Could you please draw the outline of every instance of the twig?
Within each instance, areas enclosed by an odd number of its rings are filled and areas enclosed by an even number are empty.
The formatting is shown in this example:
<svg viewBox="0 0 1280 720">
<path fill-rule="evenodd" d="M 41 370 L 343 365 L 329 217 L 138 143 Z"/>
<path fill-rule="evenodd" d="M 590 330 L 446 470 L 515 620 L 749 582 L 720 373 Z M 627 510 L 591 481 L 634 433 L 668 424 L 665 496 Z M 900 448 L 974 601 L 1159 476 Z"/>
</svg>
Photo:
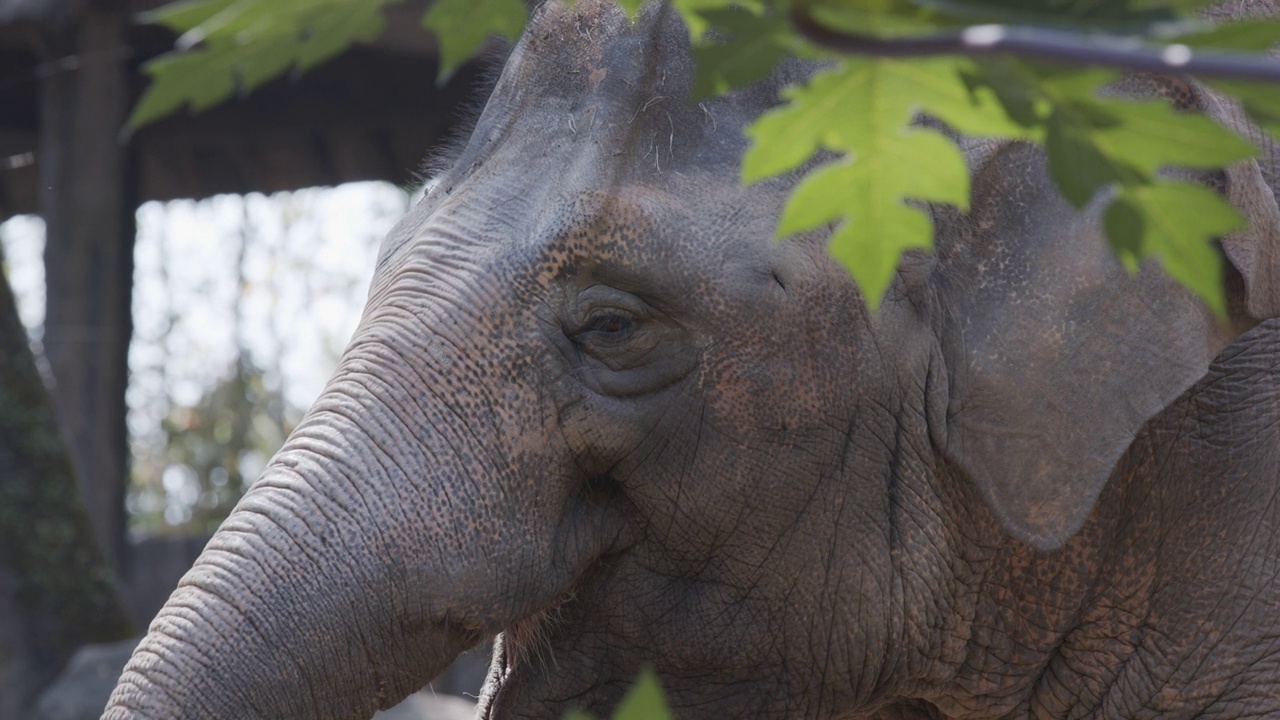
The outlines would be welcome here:
<svg viewBox="0 0 1280 720">
<path fill-rule="evenodd" d="M 1199 51 L 1178 43 L 1158 48 L 1138 46 L 1127 40 L 1086 36 L 1074 33 L 1037 28 L 1020 28 L 1003 25 L 980 25 L 918 37 L 889 39 L 862 34 L 846 34 L 823 26 L 801 8 L 792 6 L 790 20 L 802 36 L 820 47 L 846 54 L 892 57 L 913 57 L 958 54 L 972 55 L 1006 53 L 1079 65 L 1094 65 L 1149 72 L 1176 73 L 1280 82 L 1280 62 L 1257 56 Z"/>
</svg>

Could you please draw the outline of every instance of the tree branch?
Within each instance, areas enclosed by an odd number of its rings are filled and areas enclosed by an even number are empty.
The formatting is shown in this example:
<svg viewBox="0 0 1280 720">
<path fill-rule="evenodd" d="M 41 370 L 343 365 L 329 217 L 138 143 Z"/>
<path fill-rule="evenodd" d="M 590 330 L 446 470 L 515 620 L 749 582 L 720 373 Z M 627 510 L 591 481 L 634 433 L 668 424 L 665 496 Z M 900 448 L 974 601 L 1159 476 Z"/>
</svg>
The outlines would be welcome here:
<svg viewBox="0 0 1280 720">
<path fill-rule="evenodd" d="M 1003 25 L 977 25 L 957 30 L 910 38 L 888 39 L 862 34 L 848 34 L 833 30 L 819 23 L 803 9 L 792 5 L 790 19 L 801 36 L 823 48 L 846 54 L 892 57 L 913 57 L 954 54 L 975 55 L 1004 53 L 1055 61 L 1076 65 L 1096 65 L 1129 70 L 1280 82 L 1280 62 L 1257 56 L 1197 51 L 1185 45 L 1175 44 L 1160 48 L 1136 47 L 1115 38 L 1102 39 L 1061 31 L 1021 28 Z"/>
</svg>

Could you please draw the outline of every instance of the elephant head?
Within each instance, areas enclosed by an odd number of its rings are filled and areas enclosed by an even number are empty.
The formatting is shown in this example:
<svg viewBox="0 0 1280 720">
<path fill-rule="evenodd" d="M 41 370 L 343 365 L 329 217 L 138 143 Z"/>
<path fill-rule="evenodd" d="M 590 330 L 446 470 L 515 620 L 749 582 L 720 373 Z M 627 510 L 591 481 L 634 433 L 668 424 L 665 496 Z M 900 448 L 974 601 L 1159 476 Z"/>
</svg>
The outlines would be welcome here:
<svg viewBox="0 0 1280 720">
<path fill-rule="evenodd" d="M 485 717 L 558 717 L 566 708 L 609 709 L 645 664 L 654 665 L 679 713 L 710 717 L 831 717 L 934 697 L 969 664 L 984 615 L 1029 601 L 1010 589 L 1064 554 L 1084 568 L 1100 530 L 1080 530 L 1118 461 L 1144 424 L 1199 379 L 1230 336 L 1154 265 L 1130 277 L 1104 247 L 1096 206 L 1077 212 L 1056 195 L 1037 150 L 1014 144 L 974 153 L 973 212 L 936 211 L 939 253 L 908 257 L 880 310 L 872 314 L 844 269 L 829 258 L 823 232 L 775 243 L 771 232 L 795 176 L 743 187 L 737 182 L 745 125 L 809 68 L 787 64 L 768 81 L 700 105 L 687 103 L 692 75 L 686 31 L 669 6 L 650 7 L 633 23 L 607 1 L 546 5 L 514 50 L 468 142 L 384 243 L 362 321 L 325 393 L 221 528 L 151 627 L 113 694 L 105 718 L 357 718 L 393 704 L 440 672 L 457 654 L 501 633 L 483 707 Z M 997 593 L 976 590 L 995 566 L 1023 570 Z M 1050 612 L 1025 650 L 1035 650 L 1069 619 Z"/>
</svg>

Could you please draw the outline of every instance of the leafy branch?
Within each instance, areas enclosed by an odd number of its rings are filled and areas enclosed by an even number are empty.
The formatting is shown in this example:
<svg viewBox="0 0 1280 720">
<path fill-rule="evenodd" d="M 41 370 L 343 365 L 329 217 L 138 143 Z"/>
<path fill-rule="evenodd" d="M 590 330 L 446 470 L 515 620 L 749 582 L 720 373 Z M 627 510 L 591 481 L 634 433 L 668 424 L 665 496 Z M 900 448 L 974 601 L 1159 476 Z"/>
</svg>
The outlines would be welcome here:
<svg viewBox="0 0 1280 720">
<path fill-rule="evenodd" d="M 180 34 L 173 52 L 149 61 L 144 67 L 152 82 L 132 112 L 125 126 L 131 131 L 188 106 L 196 113 L 214 106 L 234 95 L 244 95 L 291 70 L 302 73 L 343 52 L 355 42 L 371 42 L 381 35 L 385 22 L 383 9 L 397 0 L 180 0 L 139 16 L 142 21 L 163 26 Z"/>
<path fill-rule="evenodd" d="M 1203 116 L 1176 111 L 1163 101 L 1127 99 L 1106 91 L 1125 70 L 1202 75 L 1218 90 L 1234 97 L 1262 128 L 1280 135 L 1280 84 L 1280 64 L 1257 53 L 1280 40 L 1280 18 L 1266 18 L 1214 24 L 1196 14 L 1217 0 L 669 0 L 689 27 L 697 69 L 695 95 L 717 95 L 765 76 L 786 56 L 829 58 L 834 64 L 784 93 L 785 105 L 765 113 L 747 131 L 752 143 L 743 161 L 743 181 L 751 182 L 804 167 L 821 150 L 837 155 L 804 177 L 782 213 L 777 232 L 783 236 L 835 223 L 830 246 L 874 307 L 890 283 L 902 251 L 933 246 L 933 228 L 920 203 L 967 204 L 970 180 L 959 150 L 947 136 L 916 121 L 925 114 L 967 135 L 1027 140 L 1045 145 L 1053 177 L 1068 200 L 1080 207 L 1109 192 L 1104 226 L 1117 256 L 1131 270 L 1151 256 L 1222 316 L 1221 261 L 1211 242 L 1244 222 L 1219 196 L 1201 186 L 1168 178 L 1168 169 L 1219 170 L 1256 152 L 1249 143 Z M 291 71 L 303 72 L 357 42 L 374 41 L 384 27 L 383 10 L 397 0 L 181 0 L 143 17 L 181 33 L 175 51 L 146 65 L 153 81 L 128 123 L 133 129 L 189 105 L 196 112 Z M 422 20 L 441 39 L 441 76 L 449 74 L 493 34 L 515 40 L 528 18 L 523 0 L 436 0 Z M 643 0 L 616 0 L 634 17 Z"/>
<path fill-rule="evenodd" d="M 1108 239 L 1124 266 L 1134 272 L 1143 258 L 1157 257 L 1168 273 L 1199 295 L 1216 314 L 1225 316 L 1221 261 L 1212 241 L 1243 226 L 1243 217 L 1209 188 L 1164 177 L 1172 169 L 1218 170 L 1255 154 L 1252 144 L 1202 115 L 1179 112 L 1162 100 L 1135 100 L 1106 92 L 1121 76 L 1114 70 L 1032 62 L 1016 54 L 1057 60 L 1167 71 L 1198 67 L 1235 78 L 1280 78 L 1280 64 L 1260 57 L 1198 53 L 1185 44 L 1143 48 L 1142 40 L 1175 30 L 1191 41 L 1229 37 L 1259 47 L 1259 33 L 1280 39 L 1280 22 L 1254 20 L 1247 28 L 1213 27 L 1172 12 L 1121 14 L 1111 18 L 1054 16 L 1058 25 L 1078 24 L 1076 31 L 988 24 L 950 28 L 970 21 L 979 3 L 899 2 L 861 2 L 792 4 L 784 10 L 803 40 L 854 55 L 785 93 L 788 104 L 766 113 L 746 131 L 753 141 L 742 166 L 747 183 L 792 170 L 826 149 L 840 158 L 817 168 L 802 181 L 784 209 L 777 233 L 783 236 L 836 222 L 830 249 L 857 280 L 871 306 L 881 298 L 905 249 L 931 247 L 934 227 L 918 203 L 943 202 L 965 209 L 968 198 L 968 174 L 953 143 L 913 123 L 920 115 L 931 116 L 967 135 L 1032 140 L 1045 145 L 1052 175 L 1066 199 L 1081 208 L 1110 187 L 1116 189 L 1103 219 Z M 1232 80 L 1232 87 L 1256 120 L 1274 131 L 1280 111 L 1275 87 Z M 1098 27 L 1125 26 L 1137 37 L 1099 36 Z"/>
<path fill-rule="evenodd" d="M 823 25 L 801 5 L 790 8 L 789 19 L 800 36 L 819 47 L 842 54 L 900 58 L 957 55 L 973 56 L 1002 54 L 1074 65 L 1108 67 L 1140 72 L 1193 74 L 1198 76 L 1280 81 L 1280 63 L 1261 56 L 1199 51 L 1192 46 L 1207 40 L 1198 33 L 1162 47 L 1136 47 L 1125 38 L 1102 36 L 1084 36 L 1079 33 L 1043 28 L 1018 28 L 994 23 L 906 38 L 885 38 L 863 33 L 843 33 Z M 1250 36 L 1223 36 L 1230 41 L 1242 42 L 1256 34 L 1270 33 L 1273 41 L 1280 37 L 1280 21 L 1266 21 L 1249 25 Z"/>
</svg>

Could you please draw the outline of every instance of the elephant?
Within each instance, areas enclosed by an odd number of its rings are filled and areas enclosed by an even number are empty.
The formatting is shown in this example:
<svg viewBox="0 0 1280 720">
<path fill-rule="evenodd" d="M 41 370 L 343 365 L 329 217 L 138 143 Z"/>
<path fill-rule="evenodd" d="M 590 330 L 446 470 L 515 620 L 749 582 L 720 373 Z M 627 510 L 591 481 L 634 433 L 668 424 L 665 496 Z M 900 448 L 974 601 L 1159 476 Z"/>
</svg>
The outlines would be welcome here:
<svg viewBox="0 0 1280 720">
<path fill-rule="evenodd" d="M 1265 156 L 1207 178 L 1250 217 L 1250 229 L 1222 238 L 1232 322 L 1223 324 L 1151 260 L 1131 274 L 1110 253 L 1101 230 L 1102 197 L 1080 210 L 1059 196 L 1040 150 L 1025 143 L 967 143 L 973 183 L 971 208 L 924 207 L 937 226 L 937 252 L 907 254 L 876 311 L 828 251 L 829 228 L 775 242 L 772 230 L 799 173 L 745 186 L 738 181 L 746 125 L 814 66 L 788 60 L 767 79 L 701 104 L 686 101 L 693 81 L 688 33 L 669 5 L 648 5 L 634 22 L 608 0 L 544 4 L 512 51 L 472 132 L 382 244 L 364 315 L 327 389 L 218 531 L 151 626 L 116 687 L 103 718 L 365 718 L 423 686 L 461 652 L 497 637 L 480 718 L 559 717 L 574 707 L 606 717 L 645 666 L 654 669 L 677 718 L 1050 718 L 1261 717 L 1280 708 L 1280 221 Z M 1230 107 L 1194 92 L 1193 101 L 1226 118 Z"/>
</svg>

